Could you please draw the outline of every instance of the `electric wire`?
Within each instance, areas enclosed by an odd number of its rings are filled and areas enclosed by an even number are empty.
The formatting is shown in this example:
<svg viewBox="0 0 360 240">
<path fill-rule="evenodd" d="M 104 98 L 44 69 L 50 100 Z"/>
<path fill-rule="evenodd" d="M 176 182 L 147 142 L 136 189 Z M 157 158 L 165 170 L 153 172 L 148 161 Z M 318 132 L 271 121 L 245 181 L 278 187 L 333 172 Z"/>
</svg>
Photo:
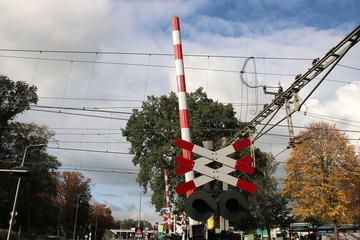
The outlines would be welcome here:
<svg viewBox="0 0 360 240">
<path fill-rule="evenodd" d="M 147 67 L 162 68 L 168 68 L 173 69 L 176 68 L 172 65 L 147 64 L 137 63 L 120 62 L 108 61 L 96 61 L 96 64 L 111 64 L 133 66 Z M 185 67 L 185 69 L 192 70 L 210 71 L 219 72 L 235 73 L 237 74 L 240 72 L 237 70 L 219 69 L 211 68 L 189 67 Z M 59 61 L 85 63 L 94 64 L 94 60 L 67 59 L 55 58 L 40 58 L 40 60 L 49 61 Z M 270 57 L 252 57 L 250 58 L 257 59 L 280 60 L 302 60 L 300 61 L 309 60 L 313 59 L 299 58 L 292 58 Z M 246 59 L 250 57 L 236 56 L 221 56 L 211 55 L 213 56 L 207 55 L 188 55 L 186 56 L 199 57 L 207 57 L 209 56 L 213 58 L 219 57 L 228 58 L 235 58 Z M 257 74 L 263 75 L 274 76 L 294 77 L 296 74 L 277 73 L 273 73 L 267 72 L 268 73 L 258 72 Z M 22 56 L 18 56 L 0 55 L 0 57 L 7 58 L 15 58 L 24 59 L 37 60 L 38 58 Z M 341 66 L 354 70 L 358 70 L 358 68 L 344 65 Z M 160 54 L 149 53 L 145 54 L 137 54 L 140 55 L 168 55 L 166 54 Z M 89 53 L 102 53 L 100 52 L 86 52 Z M 335 81 L 341 81 L 340 79 Z M 131 54 L 136 54 L 134 53 L 128 53 Z M 101 54 L 106 54 L 105 52 Z M 127 53 L 122 53 L 125 54 Z M 254 72 L 249 72 L 252 73 Z"/>
<path fill-rule="evenodd" d="M 312 60 L 310 59 L 303 59 L 283 58 L 262 58 L 264 59 L 268 59 L 287 60 Z M 105 118 L 114 119 L 113 117 L 106 117 L 91 115 L 80 114 L 70 113 L 74 115 L 85 116 L 98 117 Z M 130 65 L 147 66 L 148 68 L 154 66 L 161 66 L 159 65 L 150 65 L 150 61 L 147 65 L 145 64 L 128 64 Z M 228 56 L 225 57 L 231 58 L 242 58 L 246 59 L 245 57 L 233 56 Z M 346 67 L 355 70 L 359 70 L 358 68 L 342 65 L 342 67 Z M 218 71 L 234 72 L 236 71 L 226 70 L 221 70 L 219 69 L 217 70 L 215 68 L 214 71 Z M 98 53 L 107 54 L 106 52 L 86 52 L 86 53 Z M 199 55 L 186 55 L 189 56 L 203 57 L 205 56 Z M 205 69 L 199 68 L 188 68 L 191 69 L 199 70 L 203 70 Z M 39 57 L 37 58 L 38 62 L 40 60 L 45 60 Z M 126 53 L 110 53 L 113 54 L 128 54 Z M 224 57 L 226 56 L 211 56 L 212 57 Z M 208 68 L 204 70 L 210 71 L 213 70 Z M 137 53 L 133 55 L 142 55 L 141 53 Z M 271 75 L 271 73 L 265 73 L 265 75 Z M 162 54 L 158 54 L 161 55 L 167 56 L 167 54 Z M 288 75 L 284 74 L 282 75 L 284 76 L 290 76 Z M 275 75 L 281 75 L 283 74 L 274 74 Z M 92 151 L 90 150 L 82 150 L 85 151 Z M 108 111 L 108 113 L 113 113 L 110 111 Z M 168 54 L 169 55 L 173 56 L 173 54 Z M 4 49 L 0 49 L 1 52 Z M 96 64 L 101 63 L 102 62 L 96 62 L 98 63 Z M 87 108 L 86 111 L 90 111 Z M 53 112 L 56 113 L 61 113 L 59 112 Z M 126 119 L 120 119 L 123 120 L 128 120 Z M 80 53 L 85 53 L 84 51 Z M 209 60 L 209 56 L 207 55 L 207 56 Z M 94 66 L 95 64 L 95 63 L 96 59 L 94 62 Z M 37 110 L 31 109 L 32 110 L 36 111 Z M 91 62 L 89 61 L 84 61 L 87 62 Z M 124 113 L 127 114 L 131 114 L 129 113 Z M 115 118 L 115 119 L 119 119 L 120 118 Z M 275 127 L 276 125 L 277 124 L 273 125 Z M 62 52 L 64 51 L 60 51 L 58 52 Z M 165 66 L 163 67 L 167 67 L 169 66 Z M 338 80 L 334 80 L 332 81 L 336 81 Z M 342 81 L 340 82 L 344 82 L 346 81 Z M 88 99 L 87 97 L 84 99 Z M 64 114 L 66 113 L 60 112 Z M 56 149 L 60 149 L 62 148 L 58 148 Z M 157 54 L 152 54 L 155 55 Z M 254 59 L 256 58 L 255 56 Z M 259 58 L 261 57 L 256 57 Z M 108 62 L 103 62 L 106 63 Z M 127 64 L 129 63 L 124 63 Z M 61 98 L 64 99 L 66 98 Z M 104 100 L 107 101 L 109 100 Z M 99 151 L 94 151 L 97 152 Z"/>
<path fill-rule="evenodd" d="M 0 52 L 16 52 L 39 53 L 51 53 L 74 54 L 90 54 L 113 55 L 119 55 L 150 56 L 148 55 L 156 56 L 173 57 L 173 53 L 160 53 L 138 52 L 128 52 L 106 51 L 91 51 L 69 50 L 56 50 L 34 49 L 10 49 L 0 48 Z M 250 57 L 248 56 L 224 55 L 220 55 L 198 54 L 184 54 L 183 56 L 187 57 L 212 58 L 219 58 L 240 59 L 247 59 Z M 314 59 L 312 58 L 288 57 L 283 57 L 261 56 L 253 56 L 250 58 L 266 60 L 281 60 L 302 61 L 311 61 Z M 360 68 L 353 67 L 341 64 L 339 66 L 356 70 L 360 70 Z M 7 56 L 10 57 L 19 57 L 17 56 Z M 32 59 L 37 59 L 36 57 Z"/>
<path fill-rule="evenodd" d="M 132 113 L 133 112 L 116 111 L 112 111 L 97 109 L 99 108 L 93 109 L 86 108 L 72 107 L 52 106 L 40 105 L 30 105 L 30 109 L 42 108 L 49 109 L 59 109 L 59 111 L 64 110 L 65 110 L 84 111 L 101 113 L 118 114 L 122 114 L 131 115 Z"/>
<path fill-rule="evenodd" d="M 35 53 L 39 52 L 46 53 L 54 53 L 87 54 L 96 54 L 96 53 L 104 55 L 136 55 L 147 56 L 150 54 L 154 56 L 162 56 L 173 57 L 173 53 L 156 53 L 134 52 L 126 52 L 104 51 L 90 51 L 68 50 L 55 50 L 21 49 L 0 49 L 0 52 L 26 52 Z M 247 56 L 224 55 L 214 55 L 192 54 L 185 54 L 182 56 L 193 57 L 201 57 L 205 58 L 209 57 L 214 58 L 224 58 L 245 59 L 249 57 Z M 286 57 L 270 57 L 256 56 L 255 59 L 260 59 L 283 60 L 290 60 L 303 61 L 314 60 L 311 58 Z"/>
<path fill-rule="evenodd" d="M 35 77 L 38 67 L 40 59 L 42 53 L 40 50 L 39 55 L 37 59 L 34 71 L 31 82 L 32 85 L 34 83 Z"/>
<path fill-rule="evenodd" d="M 102 61 L 97 61 L 96 64 L 112 64 L 128 66 L 150 67 L 159 68 L 165 68 L 174 69 L 175 67 L 171 65 L 159 65 L 151 64 L 151 65 L 135 63 L 116 62 Z M 230 73 L 239 74 L 239 70 L 218 69 L 212 68 L 206 69 L 208 68 L 192 67 L 183 67 L 187 70 L 209 71 L 217 72 Z M 72 62 L 85 63 L 93 63 L 93 61 L 87 60 L 78 60 L 70 59 L 72 60 L 53 58 L 41 58 L 41 60 L 54 61 Z M 283 73 L 277 73 L 265 72 L 267 73 L 261 72 L 256 73 L 259 75 L 275 76 L 284 77 L 293 77 L 297 75 L 295 74 Z M 329 81 L 342 83 L 349 84 L 360 84 L 360 80 L 356 82 L 343 81 L 343 80 L 326 79 L 325 81 Z M 13 58 L 33 59 L 37 59 L 38 58 L 26 57 L 22 57 L 14 56 Z M 11 57 L 9 56 L 8 56 L 0 55 L 0 57 Z M 269 59 L 277 59 L 275 58 L 266 58 Z M 254 73 L 252 72 L 248 72 L 252 74 Z"/>
<path fill-rule="evenodd" d="M 74 113 L 57 111 L 46 110 L 36 109 L 30 108 L 29 111 L 33 111 L 42 112 L 58 114 L 63 114 L 76 116 L 87 117 L 97 118 L 110 119 L 123 121 L 127 121 L 129 119 L 127 118 L 111 117 L 95 115 L 85 114 Z"/>
<path fill-rule="evenodd" d="M 60 106 L 63 107 L 63 103 L 64 99 L 68 84 L 70 77 L 71 72 L 73 64 L 73 60 L 72 62 L 71 60 L 68 72 L 66 81 L 62 96 Z M 67 115 L 61 115 L 62 119 L 61 120 L 61 128 L 62 130 L 65 122 L 65 116 Z M 60 138 L 59 140 L 61 139 L 61 135 L 60 134 Z M 34 106 L 37 107 L 41 107 L 39 106 Z"/>
<path fill-rule="evenodd" d="M 102 150 L 87 149 L 77 148 L 55 147 L 53 147 L 49 146 L 46 148 L 56 150 L 75 151 L 82 152 L 101 153 L 112 154 L 126 155 L 130 155 L 133 156 L 135 155 L 127 152 L 110 151 Z"/>
<path fill-rule="evenodd" d="M 91 72 L 89 82 L 87 87 L 85 99 L 83 107 L 84 109 L 86 105 L 89 92 L 93 78 L 95 68 L 97 60 L 98 54 L 96 51 L 95 55 L 94 60 L 92 64 Z"/>
<path fill-rule="evenodd" d="M 148 65 L 146 73 L 145 83 L 144 90 L 143 99 L 145 102 L 146 98 L 146 94 L 147 88 L 149 77 L 150 68 L 151 58 L 151 54 L 149 54 Z"/>
<path fill-rule="evenodd" d="M 109 170 L 105 170 L 93 169 L 86 167 L 73 167 L 75 168 L 67 167 L 60 167 L 57 169 L 61 170 L 74 171 L 89 172 L 106 173 L 120 174 L 124 174 L 135 175 L 139 173 L 139 171 L 127 171 Z"/>
</svg>

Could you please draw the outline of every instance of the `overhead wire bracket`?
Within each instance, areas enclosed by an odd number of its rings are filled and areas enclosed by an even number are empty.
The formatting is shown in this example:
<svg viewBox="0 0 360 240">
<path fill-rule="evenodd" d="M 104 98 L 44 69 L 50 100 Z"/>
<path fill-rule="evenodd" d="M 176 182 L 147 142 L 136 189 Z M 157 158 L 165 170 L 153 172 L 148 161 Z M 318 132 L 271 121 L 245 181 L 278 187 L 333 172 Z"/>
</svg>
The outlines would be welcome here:
<svg viewBox="0 0 360 240">
<path fill-rule="evenodd" d="M 291 121 L 290 117 L 294 112 L 299 111 L 301 107 L 305 102 L 322 82 L 325 78 L 333 69 L 346 53 L 355 45 L 359 42 L 360 30 L 360 26 L 358 26 L 340 42 L 334 47 L 322 58 L 317 58 L 313 60 L 311 69 L 310 67 L 303 75 L 300 74 L 295 77 L 295 80 L 290 87 L 281 93 L 274 94 L 275 98 L 270 104 L 266 104 L 261 112 L 256 116 L 228 142 L 227 145 L 231 144 L 250 132 L 255 130 L 256 126 L 275 112 L 287 102 L 289 103 L 290 99 L 294 97 L 295 109 L 291 112 L 289 107 L 287 110 L 286 117 L 272 127 L 271 129 L 286 118 Z M 325 72 L 325 76 L 320 79 L 320 80 L 307 97 L 299 104 L 297 93 L 310 82 L 323 72 Z M 289 124 L 289 133 L 290 143 L 294 140 L 293 131 Z M 258 137 L 251 140 L 254 142 Z"/>
</svg>

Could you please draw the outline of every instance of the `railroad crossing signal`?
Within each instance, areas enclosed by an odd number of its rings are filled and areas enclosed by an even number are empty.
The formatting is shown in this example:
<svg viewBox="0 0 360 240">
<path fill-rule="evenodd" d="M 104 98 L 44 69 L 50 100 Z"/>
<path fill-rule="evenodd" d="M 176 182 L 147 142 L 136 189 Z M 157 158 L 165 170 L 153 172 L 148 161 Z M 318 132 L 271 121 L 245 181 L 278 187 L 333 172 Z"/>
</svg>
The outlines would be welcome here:
<svg viewBox="0 0 360 240">
<path fill-rule="evenodd" d="M 175 163 L 180 164 L 175 170 L 176 175 L 180 176 L 189 171 L 195 171 L 204 174 L 194 179 L 179 185 L 174 190 L 180 195 L 188 191 L 190 191 L 211 181 L 218 180 L 227 183 L 245 191 L 252 193 L 256 191 L 256 185 L 229 175 L 232 171 L 238 170 L 250 174 L 254 174 L 254 168 L 250 165 L 253 161 L 252 156 L 246 156 L 237 160 L 227 157 L 228 155 L 241 150 L 251 145 L 251 141 L 248 139 L 244 139 L 217 151 L 212 151 L 191 143 L 179 138 L 176 138 L 174 145 L 197 154 L 201 155 L 202 157 L 192 161 L 181 156 L 176 156 Z M 214 169 L 206 165 L 214 161 L 224 164 L 219 169 Z"/>
<path fill-rule="evenodd" d="M 194 191 L 186 200 L 185 207 L 185 211 L 188 216 L 193 219 L 197 221 L 204 221 L 210 218 L 214 213 L 216 209 L 216 205 L 219 210 L 219 214 L 226 219 L 233 221 L 238 220 L 244 216 L 245 216 L 245 212 L 248 208 L 248 204 L 247 200 L 241 192 L 237 191 L 226 191 L 221 194 L 218 200 L 217 204 L 214 199 L 209 192 L 203 190 L 198 191 Z"/>
<path fill-rule="evenodd" d="M 226 156 L 246 148 L 251 145 L 250 139 L 244 139 L 217 151 L 212 151 L 181 139 L 177 138 L 174 145 L 189 151 L 200 155 L 201 157 L 193 161 L 180 156 L 176 157 L 175 162 L 179 165 L 175 170 L 176 175 L 182 175 L 190 171 L 195 171 L 203 175 L 175 187 L 175 190 L 179 195 L 203 185 L 214 180 L 219 180 L 251 193 L 256 191 L 256 186 L 249 182 L 234 177 L 229 174 L 236 170 L 249 174 L 254 174 L 254 168 L 250 164 L 254 161 L 250 155 L 236 160 Z M 247 200 L 241 192 L 237 191 L 225 191 L 220 196 L 217 204 L 209 192 L 203 190 L 195 191 L 186 199 L 185 211 L 190 218 L 199 221 L 204 221 L 214 214 L 217 205 L 219 210 L 220 215 L 226 219 L 233 221 L 238 220 L 245 215 L 244 211 L 248 209 L 248 204 Z M 206 165 L 214 161 L 224 165 L 216 170 Z"/>
</svg>

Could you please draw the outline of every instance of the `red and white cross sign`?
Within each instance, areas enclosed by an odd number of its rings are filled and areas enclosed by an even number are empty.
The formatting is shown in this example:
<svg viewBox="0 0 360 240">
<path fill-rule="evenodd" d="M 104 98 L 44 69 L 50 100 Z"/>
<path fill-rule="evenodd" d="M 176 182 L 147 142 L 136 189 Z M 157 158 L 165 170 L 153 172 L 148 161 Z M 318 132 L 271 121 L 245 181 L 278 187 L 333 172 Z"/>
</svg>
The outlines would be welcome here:
<svg viewBox="0 0 360 240">
<path fill-rule="evenodd" d="M 250 164 L 254 161 L 250 155 L 237 160 L 227 157 L 228 155 L 241 150 L 251 145 L 251 141 L 248 139 L 244 139 L 217 151 L 212 151 L 191 143 L 179 138 L 176 138 L 174 145 L 203 156 L 193 161 L 180 156 L 176 156 L 175 162 L 180 165 L 175 170 L 176 175 L 182 175 L 190 171 L 195 171 L 204 174 L 194 179 L 179 185 L 175 189 L 179 195 L 196 188 L 216 179 L 234 186 L 249 192 L 256 192 L 256 185 L 229 175 L 232 171 L 238 170 L 250 174 L 254 174 L 254 168 Z M 206 166 L 206 165 L 214 161 L 224 164 L 223 166 L 217 169 Z"/>
</svg>

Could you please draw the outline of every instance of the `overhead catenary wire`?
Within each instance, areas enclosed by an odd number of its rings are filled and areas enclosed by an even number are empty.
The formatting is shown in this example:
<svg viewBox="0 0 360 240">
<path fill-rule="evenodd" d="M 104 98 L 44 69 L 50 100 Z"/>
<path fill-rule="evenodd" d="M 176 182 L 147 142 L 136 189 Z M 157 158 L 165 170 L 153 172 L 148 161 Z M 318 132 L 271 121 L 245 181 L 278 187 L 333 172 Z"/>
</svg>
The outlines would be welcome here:
<svg viewBox="0 0 360 240">
<path fill-rule="evenodd" d="M 68 72 L 66 81 L 62 96 L 60 105 L 62 108 L 63 104 L 63 103 L 66 91 L 67 91 L 68 84 L 70 77 L 73 64 L 73 60 L 72 62 L 71 60 Z M 62 115 L 61 125 L 61 129 L 63 128 L 65 121 L 65 115 Z M 61 135 L 60 138 L 61 140 Z"/>
<path fill-rule="evenodd" d="M 86 93 L 85 99 L 83 107 L 84 109 L 87 103 L 87 100 L 88 96 L 92 81 L 93 81 L 94 72 L 97 60 L 98 54 L 96 51 L 95 55 L 94 60 L 92 64 L 91 72 L 90 77 L 87 88 Z"/>
<path fill-rule="evenodd" d="M 48 113 L 61 114 L 71 115 L 85 117 L 99 118 L 108 119 L 118 120 L 122 121 L 126 121 L 129 119 L 127 118 L 112 117 L 96 115 L 84 114 L 75 113 L 56 111 L 47 110 L 35 109 L 32 108 L 28 110 L 31 111 L 44 112 Z"/>
<path fill-rule="evenodd" d="M 84 111 L 102 113 L 117 114 L 122 114 L 131 115 L 132 113 L 133 112 L 115 111 L 102 110 L 98 108 L 89 108 L 71 107 L 55 106 L 37 105 L 30 105 L 30 109 L 35 109 L 39 108 L 39 109 L 43 108 L 48 109 L 58 109 L 59 111 L 64 110 L 65 110 Z"/>
<path fill-rule="evenodd" d="M 125 62 L 105 61 L 96 61 L 96 64 L 111 64 L 120 65 L 135 66 L 146 67 L 165 68 L 169 68 L 173 69 L 175 67 L 171 65 L 152 64 L 136 63 Z M 70 62 L 85 63 L 94 64 L 94 60 L 69 59 L 59 58 L 49 58 L 41 57 L 40 60 L 47 61 L 57 61 Z M 304 61 L 308 61 L 313 59 L 306 58 L 282 57 L 250 57 L 254 59 L 281 60 Z M 211 71 L 218 72 L 239 73 L 239 71 L 234 69 L 235 70 L 224 69 L 193 67 L 185 67 L 185 69 L 192 70 Z M 227 55 L 222 56 L 212 55 L 193 55 L 183 55 L 190 57 L 201 57 L 224 58 L 234 58 L 245 59 L 250 58 L 243 56 L 225 56 Z M 261 72 L 256 73 L 261 75 L 276 76 L 293 77 L 297 74 L 276 73 L 266 72 L 267 73 Z M 0 55 L 0 58 L 17 58 L 22 59 L 37 60 L 38 58 L 26 56 L 18 56 L 4 55 Z M 168 56 L 168 54 L 144 53 L 138 53 L 140 54 L 132 53 L 121 53 L 125 55 L 126 54 L 143 55 L 145 56 L 151 54 L 152 56 L 156 55 L 161 56 Z M 355 70 L 360 70 L 360 69 L 352 66 L 342 65 L 340 66 Z M 106 54 L 108 53 L 94 52 L 85 52 L 90 53 Z M 340 80 L 334 80 L 337 81 L 342 81 Z M 85 53 L 84 51 L 80 53 Z M 248 73 L 253 73 L 252 71 Z"/>
<path fill-rule="evenodd" d="M 166 53 L 144 52 L 129 52 L 107 51 L 92 51 L 70 50 L 54 50 L 46 49 L 48 50 L 42 49 L 10 49 L 0 48 L 0 52 L 13 52 L 36 53 L 51 53 L 74 54 L 90 54 L 113 55 L 119 55 L 150 56 L 148 55 L 156 56 L 173 57 L 173 53 Z M 313 60 L 313 58 L 295 57 L 285 57 L 263 56 L 250 56 L 252 57 L 246 56 L 228 55 L 224 55 L 194 54 L 183 54 L 184 57 L 188 57 L 211 58 L 219 58 L 246 59 L 250 58 L 264 60 L 274 60 L 309 61 Z M 349 68 L 356 70 L 360 70 L 360 68 L 353 67 L 341 64 L 337 65 L 339 66 Z M 44 58 L 37 57 L 39 58 L 25 57 L 31 59 L 38 59 L 38 58 L 42 60 Z M 9 55 L 3 57 L 22 57 L 20 56 L 13 56 Z"/>
<path fill-rule="evenodd" d="M 104 173 L 123 174 L 136 175 L 140 172 L 138 171 L 128 171 L 110 170 L 105 170 L 93 169 L 86 167 L 60 167 L 57 169 L 62 170 L 73 171 L 90 172 Z"/>
<path fill-rule="evenodd" d="M 31 83 L 32 85 L 34 83 L 36 74 L 38 67 L 42 52 L 40 50 L 39 55 L 37 59 L 36 64 L 32 78 Z"/>
<path fill-rule="evenodd" d="M 104 55 L 136 55 L 147 56 L 150 54 L 154 56 L 163 56 L 172 57 L 175 55 L 172 53 L 160 53 L 138 52 L 128 52 L 106 51 L 91 51 L 69 50 L 50 50 L 40 49 L 42 50 L 36 49 L 9 49 L 11 48 L 6 49 L 2 48 L 4 49 L 0 49 L 0 52 L 21 52 L 36 53 L 40 52 L 45 53 L 52 53 L 75 54 L 96 54 L 96 53 Z M 224 55 L 212 55 L 206 54 L 208 55 L 200 54 L 184 54 L 183 57 L 201 57 L 205 58 L 209 57 L 214 58 L 234 58 L 245 59 L 249 57 L 247 56 Z M 252 57 L 258 59 L 264 59 L 283 60 L 297 60 L 302 61 L 313 60 L 310 58 L 287 57 L 271 57 L 257 56 Z"/>
<path fill-rule="evenodd" d="M 134 156 L 135 155 L 128 152 L 109 151 L 103 150 L 88 149 L 76 148 L 57 147 L 55 147 L 47 146 L 48 149 L 59 150 L 74 151 L 85 152 L 98 153 L 115 154 L 126 155 L 130 155 Z"/>
<path fill-rule="evenodd" d="M 335 117 L 307 112 L 305 116 L 322 119 L 343 125 L 351 126 L 357 128 L 359 123 L 360 122 L 348 119 L 345 119 Z M 110 129 L 100 128 L 85 128 L 79 127 L 75 128 L 67 128 L 65 129 L 72 130 L 80 130 L 83 132 L 79 133 L 71 133 L 61 132 L 56 134 L 69 135 L 79 134 L 88 135 L 98 135 L 101 133 L 86 133 L 83 131 L 93 131 L 108 130 Z M 287 125 L 282 125 L 279 123 L 271 123 L 269 122 L 265 124 L 263 123 L 258 124 L 260 125 L 274 127 L 286 127 L 287 129 Z M 236 132 L 237 130 L 236 129 L 212 128 L 211 129 L 213 131 L 232 131 Z M 358 130 L 344 129 L 339 129 L 339 131 L 344 132 L 355 133 L 359 132 Z M 114 134 L 118 135 L 121 134 L 119 129 L 112 129 L 115 131 L 119 131 L 113 133 L 105 132 L 103 133 L 109 135 Z M 119 118 L 113 117 L 103 117 L 96 115 L 89 115 L 92 117 L 96 117 L 114 119 L 119 121 Z M 293 127 L 296 129 L 304 129 L 307 127 L 302 126 L 298 126 L 294 125 Z M 63 128 L 48 128 L 51 130 L 61 129 Z M 298 114 L 303 114 L 306 112 L 295 112 Z M 208 130 L 209 128 L 207 127 L 203 130 Z M 201 127 L 198 127 L 197 130 L 201 129 Z M 125 119 L 120 119 L 121 120 L 127 120 Z M 57 112 L 53 111 L 55 112 L 53 113 L 59 113 Z M 66 114 L 70 114 L 69 112 Z M 83 115 L 86 116 L 88 115 Z"/>
<path fill-rule="evenodd" d="M 241 58 L 241 56 L 212 56 L 206 55 L 206 57 L 228 57 Z M 186 56 L 190 56 L 199 57 L 203 57 L 199 55 L 183 55 Z M 310 60 L 312 59 L 307 59 L 303 58 L 305 59 L 290 59 L 293 60 Z M 106 54 L 106 52 L 97 52 L 100 54 Z M 262 58 L 265 59 L 277 59 L 279 58 Z M 84 53 L 97 53 L 95 52 L 81 52 Z M 59 53 L 63 51 L 61 51 L 53 51 Z M 141 55 L 141 53 L 136 53 L 136 55 Z M 168 56 L 173 56 L 172 54 L 168 54 Z M 359 70 L 360 69 L 354 68 L 352 69 L 357 70 Z M 118 53 L 121 54 L 128 54 L 126 53 Z M 207 71 L 212 70 L 210 69 L 206 69 Z M 196 69 L 202 69 L 200 68 L 193 68 Z M 164 54 L 159 54 L 159 56 L 162 55 Z M 287 58 L 285 59 L 289 59 L 291 58 Z M 284 59 L 279 59 L 281 60 L 283 60 Z M 166 55 L 165 53 L 164 57 Z M 146 65 L 149 66 L 149 65 L 150 64 Z M 47 52 L 49 51 L 44 51 Z M 75 52 L 70 52 L 73 53 Z M 145 53 L 144 56 L 146 55 Z M 152 54 L 155 55 L 157 54 Z M 349 68 L 351 68 L 350 66 Z M 227 71 L 226 69 L 225 71 Z"/>
<path fill-rule="evenodd" d="M 205 69 L 197 68 L 193 68 L 191 69 L 198 70 L 203 70 Z M 151 68 L 150 63 L 150 61 L 147 66 L 149 70 L 150 66 Z M 211 71 L 211 69 L 207 69 L 207 73 L 209 71 Z M 218 70 L 220 71 L 224 71 L 224 72 L 228 70 Z M 174 56 L 171 54 L 169 54 L 169 56 Z M 307 60 L 313 60 L 311 59 L 304 59 Z M 265 59 L 269 59 L 271 58 L 267 58 Z M 145 88 L 146 90 L 146 86 L 145 84 Z M 146 91 L 147 90 L 143 91 L 146 92 Z M 86 99 L 88 99 L 87 96 Z M 147 65 L 142 65 L 145 66 Z M 82 142 L 84 143 L 83 140 Z M 355 68 L 354 70 L 356 70 Z M 110 119 L 112 119 L 111 117 Z M 265 75 L 266 77 L 266 74 Z"/>
<path fill-rule="evenodd" d="M 302 75 L 300 73 L 295 79 L 295 80 L 287 90 L 281 91 L 271 103 L 265 106 L 263 110 L 250 122 L 230 140 L 227 144 L 231 143 L 248 132 L 254 131 L 250 128 L 255 128 L 257 124 L 262 121 L 270 115 L 274 113 L 275 109 L 279 109 L 279 105 L 283 105 L 312 80 L 314 79 L 325 70 L 325 74 L 323 75 L 315 86 L 306 97 L 294 110 L 287 112 L 285 117 L 280 120 L 277 124 L 281 122 L 286 119 L 289 119 L 294 112 L 298 111 L 301 107 L 312 94 L 319 86 L 345 55 L 359 40 L 359 27 L 355 29 L 334 47 L 322 58 L 315 59 L 312 63 L 312 67 L 308 69 L 309 70 Z M 253 143 L 257 139 L 263 135 L 258 136 L 252 139 Z M 270 127 L 266 132 L 270 131 L 274 127 Z M 289 128 L 293 128 L 290 125 Z"/>
</svg>

